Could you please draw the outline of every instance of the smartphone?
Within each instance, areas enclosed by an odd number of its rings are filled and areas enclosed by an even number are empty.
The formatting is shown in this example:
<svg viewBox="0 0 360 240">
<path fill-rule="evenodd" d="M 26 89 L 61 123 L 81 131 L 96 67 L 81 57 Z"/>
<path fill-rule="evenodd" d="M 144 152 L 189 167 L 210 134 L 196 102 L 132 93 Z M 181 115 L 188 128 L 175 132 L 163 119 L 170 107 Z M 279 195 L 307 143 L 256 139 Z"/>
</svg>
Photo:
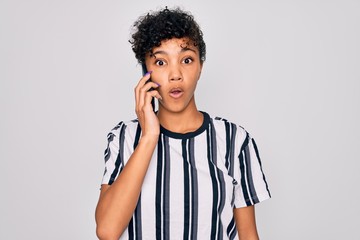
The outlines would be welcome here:
<svg viewBox="0 0 360 240">
<path fill-rule="evenodd" d="M 142 70 L 143 76 L 148 72 L 145 64 L 143 62 L 142 66 Z M 156 99 L 152 98 L 151 103 L 154 113 L 155 111 L 155 100 Z M 151 78 L 147 81 L 147 82 L 151 81 Z M 153 90 L 152 88 L 148 91 L 152 91 Z"/>
</svg>

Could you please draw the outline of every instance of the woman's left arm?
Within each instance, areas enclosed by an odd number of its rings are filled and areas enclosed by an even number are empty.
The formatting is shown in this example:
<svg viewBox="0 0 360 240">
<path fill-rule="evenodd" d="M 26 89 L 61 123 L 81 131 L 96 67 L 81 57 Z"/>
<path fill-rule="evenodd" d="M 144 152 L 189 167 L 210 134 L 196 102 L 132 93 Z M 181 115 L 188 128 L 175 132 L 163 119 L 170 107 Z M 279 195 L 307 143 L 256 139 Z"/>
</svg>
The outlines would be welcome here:
<svg viewBox="0 0 360 240">
<path fill-rule="evenodd" d="M 234 211 L 234 216 L 238 233 L 239 239 L 244 240 L 259 240 L 259 237 L 257 232 L 255 216 L 255 209 L 254 205 L 251 206 L 239 208 L 234 208 L 233 213 Z"/>
</svg>

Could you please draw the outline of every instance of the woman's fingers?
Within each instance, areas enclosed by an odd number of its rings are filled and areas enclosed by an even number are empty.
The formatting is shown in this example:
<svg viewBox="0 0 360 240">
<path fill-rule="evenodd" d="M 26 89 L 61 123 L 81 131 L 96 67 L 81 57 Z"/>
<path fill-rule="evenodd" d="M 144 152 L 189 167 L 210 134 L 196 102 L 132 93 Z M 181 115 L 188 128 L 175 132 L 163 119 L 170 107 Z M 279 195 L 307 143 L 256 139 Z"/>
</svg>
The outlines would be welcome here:
<svg viewBox="0 0 360 240">
<path fill-rule="evenodd" d="M 157 90 L 159 88 L 159 84 L 155 83 L 150 80 L 150 72 L 143 77 L 139 81 L 135 89 L 136 108 L 135 110 L 140 124 L 143 132 L 143 137 L 147 134 L 152 135 L 158 135 L 160 130 L 159 129 L 159 121 L 157 117 L 152 108 L 151 102 L 154 97 L 161 100 L 161 96 Z"/>
<path fill-rule="evenodd" d="M 144 108 L 150 106 L 151 106 L 151 102 L 154 97 L 160 100 L 162 100 L 162 98 L 157 90 L 151 90 L 153 91 L 148 91 L 145 96 Z"/>
<path fill-rule="evenodd" d="M 140 98 L 140 89 L 144 86 L 146 82 L 150 80 L 150 78 L 151 72 L 149 72 L 143 76 L 140 80 L 136 86 L 134 90 L 135 95 L 136 107 L 137 108 L 138 106 L 138 105 Z M 136 109 L 137 112 L 138 109 Z"/>
<path fill-rule="evenodd" d="M 152 82 L 148 82 L 150 83 L 146 83 L 139 91 L 139 99 L 137 105 L 140 108 L 145 105 L 151 103 L 151 97 L 150 99 L 150 103 L 149 101 L 145 101 L 147 98 L 147 96 L 158 97 L 156 98 L 161 98 L 161 97 L 158 92 L 154 89 L 158 88 L 158 85 Z"/>
<path fill-rule="evenodd" d="M 151 103 L 152 98 L 154 97 L 158 99 L 162 100 L 162 98 L 158 91 L 156 89 L 160 86 L 157 83 L 150 81 L 150 73 L 148 73 L 142 78 L 140 80 L 135 88 L 136 107 L 136 111 L 138 115 L 142 115 L 144 110 L 146 109 L 150 109 Z"/>
</svg>

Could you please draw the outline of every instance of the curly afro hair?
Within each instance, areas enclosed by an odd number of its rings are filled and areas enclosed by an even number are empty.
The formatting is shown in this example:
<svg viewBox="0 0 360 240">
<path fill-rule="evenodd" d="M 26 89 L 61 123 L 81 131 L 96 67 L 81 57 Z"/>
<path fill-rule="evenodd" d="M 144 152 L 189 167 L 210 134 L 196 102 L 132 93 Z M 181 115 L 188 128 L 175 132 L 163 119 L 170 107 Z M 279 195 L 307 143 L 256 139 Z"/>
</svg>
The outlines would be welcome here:
<svg viewBox="0 0 360 240">
<path fill-rule="evenodd" d="M 144 63 L 146 54 L 151 52 L 153 48 L 161 45 L 161 41 L 173 38 L 187 38 L 198 48 L 201 62 L 205 62 L 206 46 L 203 38 L 203 34 L 199 26 L 195 21 L 192 15 L 178 8 L 170 9 L 166 8 L 155 12 L 151 12 L 141 17 L 133 24 L 134 32 L 130 41 L 132 48 L 139 63 Z"/>
</svg>

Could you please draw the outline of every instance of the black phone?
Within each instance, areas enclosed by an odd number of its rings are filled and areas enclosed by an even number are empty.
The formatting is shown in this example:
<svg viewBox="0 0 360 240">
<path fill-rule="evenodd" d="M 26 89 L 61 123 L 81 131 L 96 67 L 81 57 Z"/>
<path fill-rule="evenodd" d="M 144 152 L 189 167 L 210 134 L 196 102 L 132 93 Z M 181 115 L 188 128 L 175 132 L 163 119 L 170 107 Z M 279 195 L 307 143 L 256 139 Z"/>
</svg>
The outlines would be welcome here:
<svg viewBox="0 0 360 240">
<path fill-rule="evenodd" d="M 143 76 L 148 72 L 145 64 L 143 62 L 142 67 Z M 155 111 L 155 100 L 156 99 L 152 98 L 151 103 L 154 113 Z M 147 82 L 151 81 L 151 78 L 147 81 Z M 152 88 L 148 91 L 152 91 L 153 90 Z"/>
</svg>

